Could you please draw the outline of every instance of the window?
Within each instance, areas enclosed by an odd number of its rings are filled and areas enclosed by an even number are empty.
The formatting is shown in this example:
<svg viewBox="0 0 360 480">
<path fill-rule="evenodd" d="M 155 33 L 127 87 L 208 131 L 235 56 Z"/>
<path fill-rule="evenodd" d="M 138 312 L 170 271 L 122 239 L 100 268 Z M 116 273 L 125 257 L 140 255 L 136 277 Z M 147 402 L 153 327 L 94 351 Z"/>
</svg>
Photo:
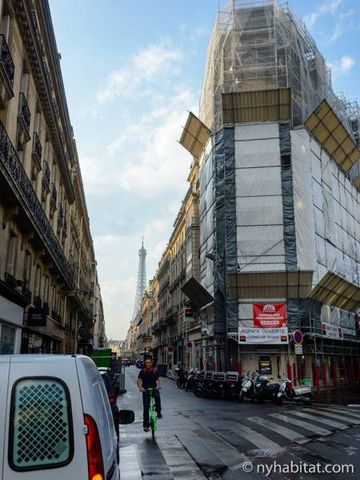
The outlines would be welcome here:
<svg viewBox="0 0 360 480">
<path fill-rule="evenodd" d="M 15 344 L 16 328 L 11 327 L 3 324 L 0 324 L 0 354 L 14 354 L 15 352 Z"/>
<path fill-rule="evenodd" d="M 39 470 L 46 468 L 54 468 L 66 465 L 71 461 L 73 454 L 73 441 L 71 411 L 70 399 L 68 390 L 63 382 L 55 378 L 39 378 L 34 377 L 23 379 L 17 382 L 13 389 L 11 403 L 11 421 L 9 445 L 9 463 L 12 469 L 19 471 Z"/>
<path fill-rule="evenodd" d="M 6 272 L 14 276 L 15 276 L 16 269 L 17 251 L 17 238 L 14 232 L 12 231 L 11 230 L 8 244 L 7 257 Z"/>
<path fill-rule="evenodd" d="M 31 277 L 31 273 L 32 257 L 30 252 L 28 251 L 25 252 L 24 268 L 23 277 L 24 285 L 27 289 L 30 285 Z"/>
</svg>

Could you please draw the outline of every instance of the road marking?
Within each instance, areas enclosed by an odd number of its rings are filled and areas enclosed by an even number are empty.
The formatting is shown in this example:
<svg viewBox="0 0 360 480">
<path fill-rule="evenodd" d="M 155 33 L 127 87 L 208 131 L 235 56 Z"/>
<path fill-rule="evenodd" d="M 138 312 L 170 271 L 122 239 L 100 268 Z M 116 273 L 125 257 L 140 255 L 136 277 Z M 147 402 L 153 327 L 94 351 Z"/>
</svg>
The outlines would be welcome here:
<svg viewBox="0 0 360 480">
<path fill-rule="evenodd" d="M 360 412 L 356 412 L 348 410 L 336 408 L 324 407 L 316 407 L 322 410 L 324 410 L 334 412 L 338 412 L 341 414 L 349 415 L 353 417 L 360 418 Z"/>
<path fill-rule="evenodd" d="M 275 423 L 269 421 L 261 417 L 255 416 L 248 419 L 249 420 L 271 430 L 300 445 L 304 444 L 310 441 L 312 439 L 307 438 L 300 434 L 294 431 Z"/>
<path fill-rule="evenodd" d="M 309 412 L 307 411 L 312 412 L 317 414 L 320 415 L 329 417 L 348 422 L 353 424 L 358 425 L 360 424 L 360 420 L 358 419 L 347 417 L 344 415 L 340 415 L 336 414 L 333 412 L 326 412 L 322 411 L 312 408 L 308 408 L 304 411 Z"/>
<path fill-rule="evenodd" d="M 120 450 L 120 466 L 121 480 L 141 480 L 142 476 L 141 469 L 138 460 L 137 453 L 137 449 L 136 445 L 129 445 L 131 446 L 121 447 Z"/>
<path fill-rule="evenodd" d="M 240 423 L 238 428 L 235 428 L 235 426 L 231 426 L 230 428 L 233 432 L 242 437 L 254 445 L 259 449 L 265 452 L 270 452 L 273 454 L 283 452 L 284 448 L 279 445 L 272 440 L 258 432 Z"/>
<path fill-rule="evenodd" d="M 289 413 L 287 414 L 294 415 L 308 419 L 331 426 L 336 429 L 344 430 L 348 428 L 348 425 L 347 425 L 327 419 L 323 418 L 319 418 L 319 416 L 311 415 L 302 411 L 294 411 L 290 412 L 286 412 Z"/>
<path fill-rule="evenodd" d="M 289 416 L 281 414 L 275 413 L 271 414 L 270 415 L 270 416 L 286 422 L 292 425 L 295 425 L 310 431 L 318 435 L 325 436 L 331 435 L 332 433 L 331 431 L 321 427 L 315 425 L 293 417 L 294 416 Z"/>
<path fill-rule="evenodd" d="M 200 469 L 193 459 L 176 437 L 169 438 L 158 438 L 157 443 L 164 458 L 174 479 L 179 478 L 190 480 L 202 479 L 206 479 L 206 476 L 202 473 Z"/>
</svg>

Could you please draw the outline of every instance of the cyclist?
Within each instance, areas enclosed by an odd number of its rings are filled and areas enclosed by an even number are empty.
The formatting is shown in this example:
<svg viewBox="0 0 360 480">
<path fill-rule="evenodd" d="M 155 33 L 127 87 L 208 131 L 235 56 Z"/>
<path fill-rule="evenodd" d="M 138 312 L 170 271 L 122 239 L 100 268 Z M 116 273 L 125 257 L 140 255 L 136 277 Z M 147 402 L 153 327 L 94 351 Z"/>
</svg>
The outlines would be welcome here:
<svg viewBox="0 0 360 480">
<path fill-rule="evenodd" d="M 147 389 L 150 388 L 154 388 L 153 394 L 155 401 L 155 409 L 157 413 L 157 418 L 162 419 L 161 408 L 161 401 L 160 397 L 161 381 L 158 371 L 153 364 L 153 360 L 150 356 L 144 359 L 144 366 L 139 373 L 137 381 L 137 385 L 140 391 L 143 395 L 143 423 L 144 431 L 148 432 L 150 429 L 149 410 L 150 404 L 150 395 Z"/>
</svg>

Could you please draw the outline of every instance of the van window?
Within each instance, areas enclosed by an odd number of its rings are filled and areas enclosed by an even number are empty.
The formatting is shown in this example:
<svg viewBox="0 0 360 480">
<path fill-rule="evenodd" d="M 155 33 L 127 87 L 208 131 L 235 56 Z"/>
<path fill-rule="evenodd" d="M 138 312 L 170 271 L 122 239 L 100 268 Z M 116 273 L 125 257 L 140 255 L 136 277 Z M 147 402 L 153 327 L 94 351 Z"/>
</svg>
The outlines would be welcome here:
<svg viewBox="0 0 360 480">
<path fill-rule="evenodd" d="M 19 380 L 13 387 L 11 406 L 11 416 L 9 446 L 9 464 L 13 469 L 18 471 L 60 467 L 70 462 L 73 455 L 73 440 L 70 399 L 67 387 L 59 378 L 30 377 Z"/>
</svg>

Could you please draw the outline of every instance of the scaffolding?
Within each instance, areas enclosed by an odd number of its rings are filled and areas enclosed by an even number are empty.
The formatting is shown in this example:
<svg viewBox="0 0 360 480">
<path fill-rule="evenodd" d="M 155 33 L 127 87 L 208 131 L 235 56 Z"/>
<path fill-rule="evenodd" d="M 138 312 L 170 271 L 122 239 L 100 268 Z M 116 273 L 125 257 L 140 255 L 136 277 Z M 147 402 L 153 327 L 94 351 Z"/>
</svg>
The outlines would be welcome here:
<svg viewBox="0 0 360 480">
<path fill-rule="evenodd" d="M 219 11 L 209 44 L 204 81 L 200 102 L 200 118 L 213 132 L 223 127 L 222 93 L 241 92 L 291 87 L 292 96 L 292 126 L 300 125 L 325 97 L 353 137 L 358 137 L 359 111 L 357 104 L 351 103 L 343 96 L 336 96 L 333 91 L 330 70 L 303 22 L 294 16 L 287 3 L 281 5 L 275 0 L 266 0 L 250 3 L 243 0 L 232 0 L 228 6 Z"/>
</svg>

